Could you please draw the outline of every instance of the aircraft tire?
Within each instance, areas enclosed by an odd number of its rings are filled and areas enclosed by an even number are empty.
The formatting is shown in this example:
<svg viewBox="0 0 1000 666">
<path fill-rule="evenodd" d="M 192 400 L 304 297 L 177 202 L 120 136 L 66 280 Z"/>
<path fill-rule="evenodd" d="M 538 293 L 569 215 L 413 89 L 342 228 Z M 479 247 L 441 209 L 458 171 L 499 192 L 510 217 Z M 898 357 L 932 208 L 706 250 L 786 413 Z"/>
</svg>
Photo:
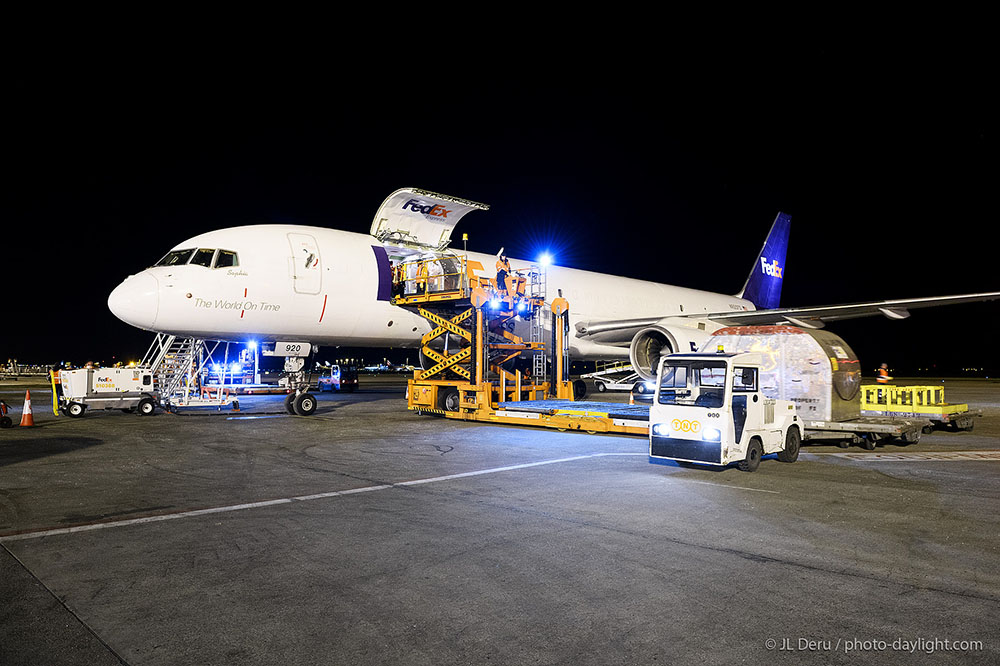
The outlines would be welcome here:
<svg viewBox="0 0 1000 666">
<path fill-rule="evenodd" d="M 289 393 L 286 397 L 284 401 L 285 408 L 288 413 L 293 415 L 296 413 L 293 404 L 296 397 L 294 393 Z"/>
<path fill-rule="evenodd" d="M 295 413 L 300 416 L 310 416 L 315 412 L 318 404 L 315 397 L 308 393 L 303 393 L 294 398 L 293 405 Z"/>
<path fill-rule="evenodd" d="M 746 458 L 738 463 L 738 467 L 741 471 L 750 472 L 756 471 L 760 463 L 761 458 L 763 454 L 763 448 L 760 440 L 755 437 L 749 443 L 747 451 Z"/>
</svg>

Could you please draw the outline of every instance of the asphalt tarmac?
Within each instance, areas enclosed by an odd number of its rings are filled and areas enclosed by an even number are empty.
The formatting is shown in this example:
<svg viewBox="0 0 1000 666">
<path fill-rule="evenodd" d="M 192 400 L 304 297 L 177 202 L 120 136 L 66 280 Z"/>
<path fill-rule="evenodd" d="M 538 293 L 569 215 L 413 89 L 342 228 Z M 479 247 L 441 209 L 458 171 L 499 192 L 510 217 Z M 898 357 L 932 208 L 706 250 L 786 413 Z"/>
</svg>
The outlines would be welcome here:
<svg viewBox="0 0 1000 666">
<path fill-rule="evenodd" d="M 99 411 L 78 419 L 53 416 L 46 386 L 31 386 L 36 428 L 0 429 L 0 664 L 595 664 L 1000 663 L 1000 381 L 946 381 L 946 397 L 984 412 L 971 433 L 934 432 L 909 447 L 886 444 L 873 451 L 809 445 L 794 465 L 766 458 L 756 473 L 649 464 L 645 439 L 458 422 L 405 411 L 402 378 L 364 378 L 356 394 L 323 394 L 314 417 L 285 414 L 281 395 L 241 399 L 242 412 L 134 415 Z M 26 383 L 0 383 L 0 394 L 18 423 Z"/>
</svg>

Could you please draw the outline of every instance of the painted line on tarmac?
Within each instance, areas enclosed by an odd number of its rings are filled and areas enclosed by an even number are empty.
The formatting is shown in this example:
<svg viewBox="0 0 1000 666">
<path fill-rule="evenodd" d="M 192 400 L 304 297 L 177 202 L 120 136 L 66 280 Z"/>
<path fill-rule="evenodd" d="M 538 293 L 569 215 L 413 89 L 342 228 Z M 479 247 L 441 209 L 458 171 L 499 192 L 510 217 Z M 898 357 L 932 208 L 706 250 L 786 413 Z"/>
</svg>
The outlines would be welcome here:
<svg viewBox="0 0 1000 666">
<path fill-rule="evenodd" d="M 41 538 L 45 537 L 136 525 L 250 509 L 261 508 L 297 502 L 337 497 L 401 487 L 412 486 L 509 471 L 599 457 L 614 456 L 646 456 L 646 453 L 597 453 L 570 457 L 513 465 L 429 478 L 314 494 L 187 511 L 115 521 L 80 525 L 69 527 L 6 535 L 0 535 L 0 543 Z"/>
<path fill-rule="evenodd" d="M 603 452 L 504 466 L 428 478 L 299 496 L 165 514 L 107 522 L 86 524 L 68 527 L 6 535 L 0 535 L 0 543 L 26 540 L 144 524 L 266 507 L 373 492 L 395 488 L 414 486 L 569 462 L 604 457 L 649 457 L 647 452 L 626 452 L 620 453 Z M 759 489 L 687 479 L 670 479 L 676 481 L 758 492 L 781 494 L 777 491 Z"/>
<path fill-rule="evenodd" d="M 807 454 L 828 457 L 835 457 L 864 462 L 957 462 L 980 461 L 1000 461 L 1000 450 L 982 450 L 978 451 L 926 452 L 896 452 L 874 453 L 848 452 L 813 453 Z"/>
</svg>

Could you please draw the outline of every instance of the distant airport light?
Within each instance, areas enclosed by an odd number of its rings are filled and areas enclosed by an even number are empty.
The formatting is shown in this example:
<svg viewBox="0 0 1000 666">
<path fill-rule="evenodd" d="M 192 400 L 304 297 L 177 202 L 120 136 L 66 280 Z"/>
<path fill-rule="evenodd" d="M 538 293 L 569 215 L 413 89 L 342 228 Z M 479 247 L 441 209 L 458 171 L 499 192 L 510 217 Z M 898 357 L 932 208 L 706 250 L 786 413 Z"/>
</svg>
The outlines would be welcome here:
<svg viewBox="0 0 1000 666">
<path fill-rule="evenodd" d="M 500 303 L 499 299 L 493 299 L 490 301 L 490 305 L 492 309 L 499 309 L 500 305 Z"/>
<path fill-rule="evenodd" d="M 543 266 L 548 266 L 552 264 L 553 259 L 552 255 L 548 252 L 543 252 L 538 258 L 539 264 Z"/>
</svg>

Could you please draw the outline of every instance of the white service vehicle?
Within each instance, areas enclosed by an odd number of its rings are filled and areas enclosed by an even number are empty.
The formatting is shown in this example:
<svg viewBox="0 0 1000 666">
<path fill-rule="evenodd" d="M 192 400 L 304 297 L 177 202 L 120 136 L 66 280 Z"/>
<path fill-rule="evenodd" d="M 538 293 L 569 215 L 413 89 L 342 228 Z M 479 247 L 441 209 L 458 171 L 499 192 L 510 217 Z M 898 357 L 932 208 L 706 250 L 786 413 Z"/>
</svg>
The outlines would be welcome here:
<svg viewBox="0 0 1000 666">
<path fill-rule="evenodd" d="M 761 392 L 760 378 L 763 359 L 760 353 L 699 353 L 670 355 L 662 358 L 658 370 L 656 390 L 649 414 L 650 430 L 650 458 L 724 466 L 736 462 L 742 471 L 755 471 L 764 455 L 776 453 L 782 462 L 793 462 L 797 459 L 802 436 L 802 425 L 792 401 L 768 398 Z"/>
<path fill-rule="evenodd" d="M 593 379 L 597 391 L 602 393 L 609 391 L 630 391 L 641 395 L 653 393 L 655 389 L 655 382 L 651 381 L 647 381 L 638 374 L 633 372 L 626 375 L 598 377 Z"/>
<path fill-rule="evenodd" d="M 154 391 L 153 374 L 150 370 L 141 368 L 85 368 L 73 370 L 63 370 L 58 373 L 61 390 L 59 397 L 59 406 L 62 413 L 75 418 L 83 416 L 87 408 L 118 409 L 125 411 L 134 411 L 141 415 L 149 415 L 153 413 L 159 400 L 158 393 Z"/>
</svg>

